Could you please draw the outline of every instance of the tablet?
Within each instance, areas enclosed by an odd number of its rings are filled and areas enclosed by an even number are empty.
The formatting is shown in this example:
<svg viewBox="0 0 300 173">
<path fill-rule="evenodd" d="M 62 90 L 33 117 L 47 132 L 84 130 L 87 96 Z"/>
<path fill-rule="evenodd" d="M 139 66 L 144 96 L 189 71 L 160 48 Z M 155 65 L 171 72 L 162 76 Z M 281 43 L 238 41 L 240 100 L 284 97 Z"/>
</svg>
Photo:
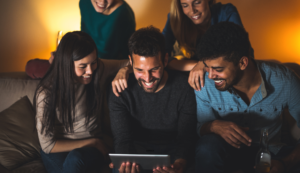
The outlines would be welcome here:
<svg viewBox="0 0 300 173">
<path fill-rule="evenodd" d="M 114 165 L 114 167 L 119 168 L 123 162 L 128 162 L 128 161 L 132 163 L 133 162 L 137 163 L 142 169 L 152 169 L 157 167 L 158 166 L 162 167 L 163 166 L 170 166 L 170 156 L 168 155 L 147 154 L 117 154 L 109 153 L 109 156 L 111 160 Z"/>
</svg>

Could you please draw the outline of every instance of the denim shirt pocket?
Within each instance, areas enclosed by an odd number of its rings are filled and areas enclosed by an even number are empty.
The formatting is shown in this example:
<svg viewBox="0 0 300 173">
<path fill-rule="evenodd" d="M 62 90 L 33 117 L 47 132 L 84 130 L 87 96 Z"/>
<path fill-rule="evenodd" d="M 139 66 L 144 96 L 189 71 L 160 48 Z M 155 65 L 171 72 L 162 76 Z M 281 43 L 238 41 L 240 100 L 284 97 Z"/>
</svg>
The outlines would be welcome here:
<svg viewBox="0 0 300 173">
<path fill-rule="evenodd" d="M 235 105 L 225 105 L 215 104 L 217 105 L 213 105 L 213 107 L 214 111 L 218 113 L 219 116 L 223 118 L 224 117 L 231 116 L 229 115 L 237 114 L 239 110 L 237 106 Z"/>
<path fill-rule="evenodd" d="M 261 106 L 256 108 L 255 112 L 257 112 L 261 117 L 261 118 L 273 121 L 279 118 L 283 110 L 282 106 L 271 105 L 263 106 L 263 105 Z"/>
</svg>

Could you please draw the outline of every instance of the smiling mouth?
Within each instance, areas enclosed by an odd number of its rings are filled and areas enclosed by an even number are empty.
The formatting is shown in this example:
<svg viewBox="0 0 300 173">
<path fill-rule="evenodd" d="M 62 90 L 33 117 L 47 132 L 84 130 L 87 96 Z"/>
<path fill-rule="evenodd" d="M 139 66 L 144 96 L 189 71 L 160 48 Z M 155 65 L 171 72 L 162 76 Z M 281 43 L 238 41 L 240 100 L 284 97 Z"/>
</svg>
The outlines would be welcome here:
<svg viewBox="0 0 300 173">
<path fill-rule="evenodd" d="M 153 88 L 155 81 L 156 80 L 149 82 L 142 81 L 144 82 L 142 82 L 144 86 L 144 87 L 149 89 L 152 88 Z"/>
<path fill-rule="evenodd" d="M 199 19 L 200 17 L 200 15 L 197 15 L 190 17 L 195 20 Z"/>
<path fill-rule="evenodd" d="M 81 76 L 85 79 L 88 79 L 92 76 Z"/>
<path fill-rule="evenodd" d="M 224 80 L 214 80 L 216 86 L 219 86 L 223 84 L 224 82 Z"/>
<path fill-rule="evenodd" d="M 103 8 L 102 9 L 106 7 L 106 4 L 98 4 L 98 2 L 96 2 L 96 4 L 99 8 Z"/>
</svg>

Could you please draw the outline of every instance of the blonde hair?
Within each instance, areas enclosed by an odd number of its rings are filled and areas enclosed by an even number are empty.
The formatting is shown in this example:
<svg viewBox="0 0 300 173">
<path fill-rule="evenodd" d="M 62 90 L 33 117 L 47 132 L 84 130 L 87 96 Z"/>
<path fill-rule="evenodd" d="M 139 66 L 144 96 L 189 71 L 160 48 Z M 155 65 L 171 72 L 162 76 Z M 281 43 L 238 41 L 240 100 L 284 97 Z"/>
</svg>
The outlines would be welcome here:
<svg viewBox="0 0 300 173">
<path fill-rule="evenodd" d="M 180 51 L 184 54 L 184 57 L 189 58 L 191 58 L 195 53 L 196 44 L 197 40 L 199 37 L 199 33 L 196 25 L 184 14 L 182 9 L 180 0 L 172 0 L 171 4 L 170 15 L 170 20 L 171 28 L 176 39 L 178 43 Z M 212 6 L 215 2 L 215 0 L 209 0 L 209 5 Z"/>
</svg>

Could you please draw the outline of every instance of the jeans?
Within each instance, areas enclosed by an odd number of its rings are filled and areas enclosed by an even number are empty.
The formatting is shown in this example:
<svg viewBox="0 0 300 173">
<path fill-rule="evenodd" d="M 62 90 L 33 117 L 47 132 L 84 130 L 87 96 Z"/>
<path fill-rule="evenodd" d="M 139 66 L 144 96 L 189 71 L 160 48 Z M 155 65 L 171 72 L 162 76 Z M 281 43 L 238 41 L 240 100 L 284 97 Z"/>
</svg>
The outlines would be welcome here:
<svg viewBox="0 0 300 173">
<path fill-rule="evenodd" d="M 104 158 L 101 152 L 95 148 L 93 147 L 83 147 L 85 148 L 81 148 L 75 149 L 69 152 L 51 153 L 48 154 L 44 153 L 41 149 L 41 157 L 45 167 L 48 173 L 83 173 L 93 171 L 99 171 L 102 165 L 104 165 Z"/>
<path fill-rule="evenodd" d="M 223 138 L 218 135 L 214 134 L 208 134 L 200 137 L 196 146 L 196 157 L 195 161 L 196 167 L 196 173 L 200 172 L 211 173 L 218 173 L 231 172 L 237 170 L 242 170 L 246 173 L 250 173 L 254 172 L 255 158 L 257 153 L 259 149 L 259 146 L 253 146 L 249 147 L 242 144 L 240 149 L 235 148 L 226 142 Z M 271 154 L 272 159 L 279 159 L 284 157 L 288 155 L 294 148 L 294 146 L 284 146 L 278 153 L 277 155 Z"/>
</svg>

